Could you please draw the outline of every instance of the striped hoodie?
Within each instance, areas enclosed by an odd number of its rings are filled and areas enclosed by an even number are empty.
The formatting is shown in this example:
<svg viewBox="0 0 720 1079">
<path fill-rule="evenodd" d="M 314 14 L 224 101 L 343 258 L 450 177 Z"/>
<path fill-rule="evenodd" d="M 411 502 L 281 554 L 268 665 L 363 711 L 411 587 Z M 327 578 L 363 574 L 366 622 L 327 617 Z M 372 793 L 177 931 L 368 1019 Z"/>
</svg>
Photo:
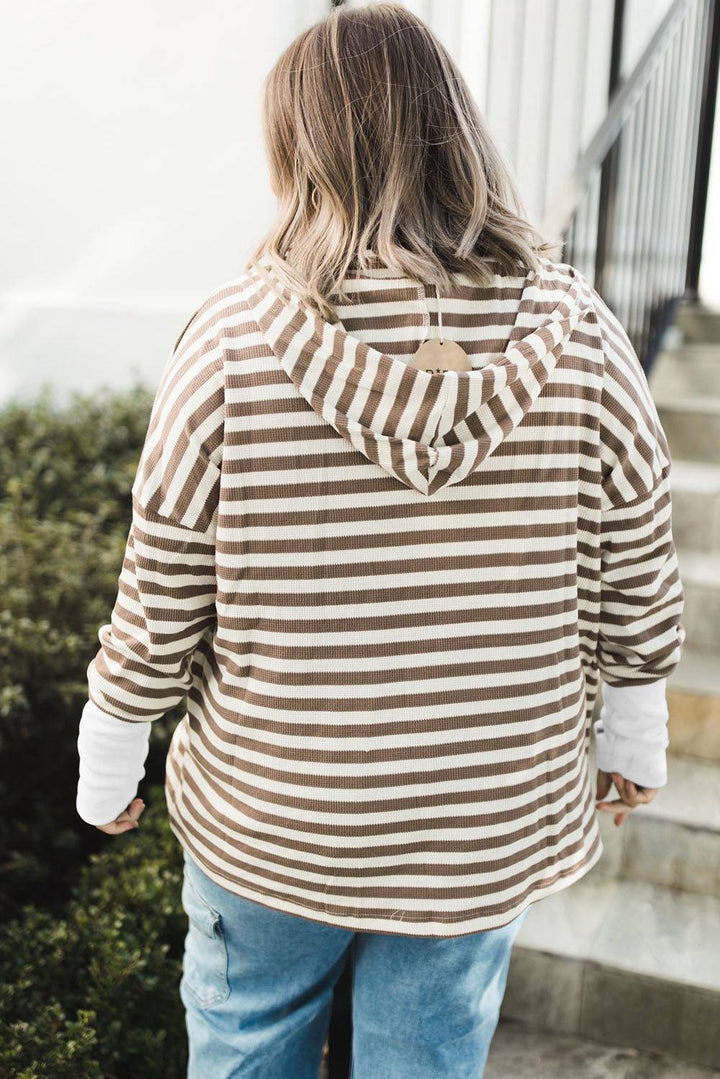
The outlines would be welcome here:
<svg viewBox="0 0 720 1079">
<path fill-rule="evenodd" d="M 132 518 L 116 602 L 88 671 L 89 705 L 119 730 L 150 723 L 184 700 L 188 711 L 175 729 L 167 757 L 166 796 L 171 828 L 182 845 L 217 884 L 271 908 L 349 929 L 444 937 L 503 926 L 532 902 L 581 879 L 603 853 L 587 755 L 600 679 L 620 697 L 663 684 L 681 658 L 683 598 L 671 528 L 670 453 L 643 371 L 623 327 L 582 274 L 570 265 L 541 259 L 541 269 L 476 285 L 461 273 L 440 303 L 444 333 L 465 349 L 473 370 L 430 373 L 407 363 L 423 340 L 438 333 L 436 289 L 397 274 L 371 253 L 370 268 L 353 268 L 344 283 L 350 302 L 332 297 L 339 321 L 326 321 L 280 282 L 269 259 L 213 289 L 183 328 L 163 371 L 132 491 Z"/>
</svg>

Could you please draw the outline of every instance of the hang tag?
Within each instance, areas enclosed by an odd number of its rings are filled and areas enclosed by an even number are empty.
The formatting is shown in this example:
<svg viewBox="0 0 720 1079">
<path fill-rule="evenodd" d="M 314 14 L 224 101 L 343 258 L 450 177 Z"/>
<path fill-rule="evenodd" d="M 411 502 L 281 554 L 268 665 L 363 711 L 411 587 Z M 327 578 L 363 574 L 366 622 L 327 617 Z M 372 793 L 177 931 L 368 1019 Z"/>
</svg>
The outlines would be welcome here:
<svg viewBox="0 0 720 1079">
<path fill-rule="evenodd" d="M 471 371 L 472 367 L 468 356 L 458 343 L 447 338 L 441 343 L 438 338 L 431 338 L 422 344 L 408 362 L 412 366 L 432 374 L 447 371 Z"/>
</svg>

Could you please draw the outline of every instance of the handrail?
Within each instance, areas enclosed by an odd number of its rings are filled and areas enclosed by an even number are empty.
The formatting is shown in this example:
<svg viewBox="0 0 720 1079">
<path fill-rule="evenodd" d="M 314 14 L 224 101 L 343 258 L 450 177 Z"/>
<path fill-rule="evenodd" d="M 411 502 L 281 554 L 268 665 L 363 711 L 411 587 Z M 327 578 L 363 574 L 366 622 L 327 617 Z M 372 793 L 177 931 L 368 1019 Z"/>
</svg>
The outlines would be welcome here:
<svg viewBox="0 0 720 1079">
<path fill-rule="evenodd" d="M 586 149 L 578 160 L 573 173 L 542 223 L 542 233 L 553 236 L 566 232 L 577 207 L 580 195 L 587 187 L 593 171 L 602 163 L 650 78 L 657 62 L 659 52 L 675 23 L 686 14 L 686 10 L 697 0 L 675 0 L 655 32 L 631 75 L 623 82 L 610 103 L 607 114 Z"/>
<path fill-rule="evenodd" d="M 690 235 L 689 262 L 686 284 L 686 296 L 698 301 L 698 287 L 709 182 L 720 63 L 720 3 L 714 3 L 711 9 L 711 25 L 709 30 L 703 77 L 703 88 L 700 121 L 700 141 L 698 149 Z"/>
<path fill-rule="evenodd" d="M 648 374 L 680 299 L 697 299 L 697 283 L 703 235 L 720 51 L 720 0 L 674 0 L 630 75 L 612 95 L 606 115 L 540 228 L 547 237 L 560 239 L 561 260 L 579 266 L 621 320 L 645 370 Z M 614 50 L 620 44 L 613 33 Z M 616 0 L 616 30 L 619 22 Z"/>
</svg>

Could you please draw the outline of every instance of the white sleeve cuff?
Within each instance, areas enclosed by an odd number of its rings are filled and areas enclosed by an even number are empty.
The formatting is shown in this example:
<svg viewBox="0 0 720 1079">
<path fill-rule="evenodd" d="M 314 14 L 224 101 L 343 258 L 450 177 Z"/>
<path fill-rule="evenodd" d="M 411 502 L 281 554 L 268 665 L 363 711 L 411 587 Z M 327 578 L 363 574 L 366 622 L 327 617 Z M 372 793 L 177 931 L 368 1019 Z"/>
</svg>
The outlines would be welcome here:
<svg viewBox="0 0 720 1079">
<path fill-rule="evenodd" d="M 666 747 L 669 743 L 667 724 L 669 715 L 666 697 L 666 678 L 654 682 L 636 686 L 613 686 L 607 683 L 602 684 L 602 705 L 599 719 L 594 724 L 596 739 L 596 767 L 607 772 L 618 772 L 625 778 L 646 787 L 659 788 L 667 783 Z"/>
<path fill-rule="evenodd" d="M 79 757 L 79 777 L 76 800 L 76 810 L 83 821 L 94 826 L 108 824 L 124 811 L 137 793 L 138 784 L 145 774 L 144 764 L 148 753 L 151 721 L 126 721 L 103 712 L 89 699 L 84 707 L 80 721 L 77 742 Z"/>
</svg>

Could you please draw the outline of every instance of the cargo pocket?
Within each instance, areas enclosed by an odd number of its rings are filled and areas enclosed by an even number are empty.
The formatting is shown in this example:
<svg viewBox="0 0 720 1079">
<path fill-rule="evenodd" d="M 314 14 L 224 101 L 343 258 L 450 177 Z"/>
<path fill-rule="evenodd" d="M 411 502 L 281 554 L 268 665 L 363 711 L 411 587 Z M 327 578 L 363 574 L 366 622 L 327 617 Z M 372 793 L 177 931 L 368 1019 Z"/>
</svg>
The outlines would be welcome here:
<svg viewBox="0 0 720 1079">
<path fill-rule="evenodd" d="M 224 1001 L 228 998 L 230 989 L 228 975 L 228 956 L 221 916 L 199 893 L 184 871 L 181 899 L 188 921 L 188 929 L 185 939 L 181 982 L 199 1008 L 206 1008 Z"/>
</svg>

